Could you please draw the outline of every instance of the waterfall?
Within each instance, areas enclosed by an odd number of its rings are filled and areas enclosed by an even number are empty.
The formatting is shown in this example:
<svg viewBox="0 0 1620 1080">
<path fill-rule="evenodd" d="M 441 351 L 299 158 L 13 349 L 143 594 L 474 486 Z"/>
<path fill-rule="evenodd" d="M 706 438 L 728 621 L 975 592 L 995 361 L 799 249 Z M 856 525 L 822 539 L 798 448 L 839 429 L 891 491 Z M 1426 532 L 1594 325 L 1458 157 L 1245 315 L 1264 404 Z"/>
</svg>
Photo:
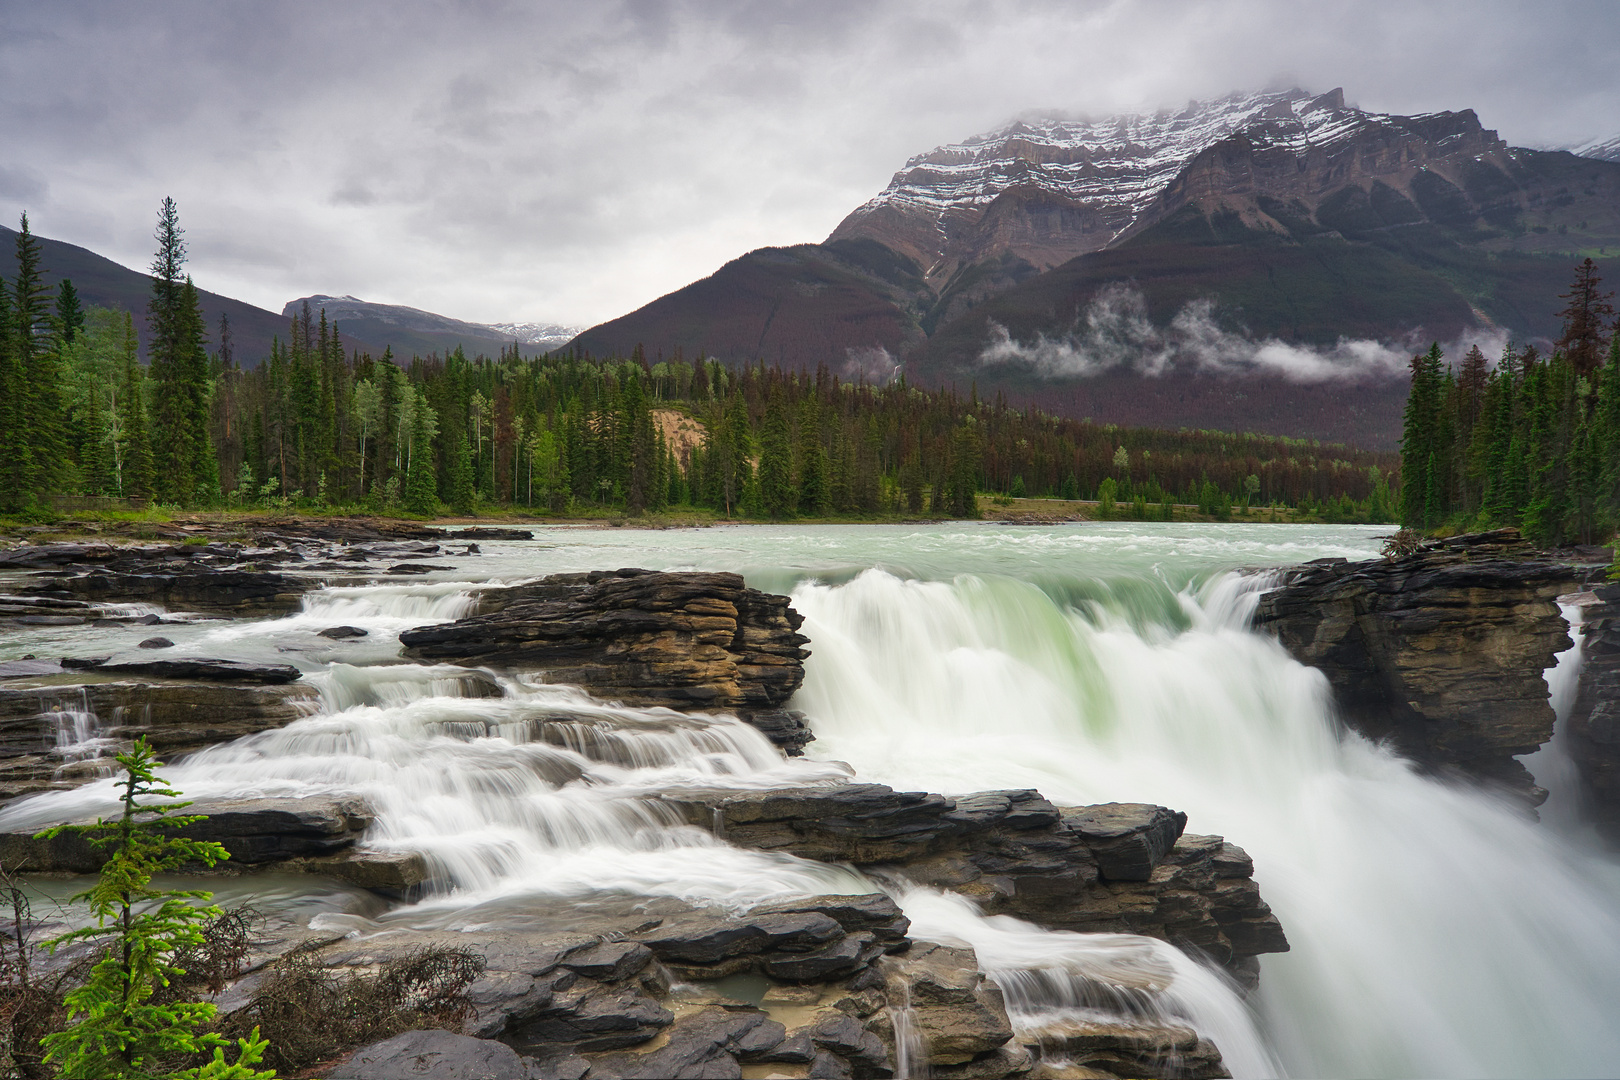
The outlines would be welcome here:
<svg viewBox="0 0 1620 1080">
<path fill-rule="evenodd" d="M 861 778 L 902 788 L 954 792 L 1033 786 L 1060 804 L 1147 800 L 1188 811 L 1190 831 L 1224 834 L 1254 856 L 1257 881 L 1290 936 L 1293 952 L 1264 958 L 1257 1005 L 1267 1034 L 1289 1072 L 1316 1076 L 1454 1076 L 1601 1075 L 1620 1063 L 1620 1030 L 1610 1015 L 1620 996 L 1620 894 L 1613 864 L 1583 855 L 1515 808 L 1476 788 L 1426 777 L 1388 750 L 1338 728 L 1325 680 L 1245 625 L 1262 578 L 1226 574 L 1171 595 L 1169 605 L 1113 601 L 1097 589 L 1070 603 L 1025 581 L 970 575 L 930 583 L 870 570 L 844 586 L 802 585 L 793 596 L 814 646 L 797 704 L 813 718 L 812 755 L 849 762 Z"/>
<path fill-rule="evenodd" d="M 687 824 L 660 795 L 866 781 L 951 793 L 1032 786 L 1059 804 L 1153 801 L 1188 812 L 1190 832 L 1221 833 L 1255 857 L 1256 878 L 1291 939 L 1293 952 L 1263 958 L 1259 992 L 1246 1003 L 1221 973 L 1161 942 L 1132 935 L 1055 933 L 1006 916 L 987 917 L 957 895 L 891 884 L 919 939 L 972 947 L 1005 994 L 1019 1036 L 1036 1043 L 1076 1018 L 1119 1016 L 1190 1026 L 1217 1045 L 1235 1075 L 1383 1076 L 1612 1075 L 1620 1064 L 1620 874 L 1612 862 L 1476 787 L 1423 776 L 1394 753 L 1340 728 L 1326 681 L 1247 625 L 1265 575 L 1226 573 L 1228 567 L 1368 553 L 1374 530 L 1113 524 L 1059 531 L 984 527 L 708 530 L 698 533 L 591 532 L 556 548 L 490 546 L 489 563 L 524 575 L 590 565 L 762 566 L 749 580 L 791 588 L 813 651 L 794 707 L 805 710 L 818 739 L 804 759 L 785 760 L 755 729 L 733 718 L 615 707 L 535 678 L 397 662 L 401 629 L 465 616 L 485 585 L 462 581 L 319 589 L 288 617 L 174 627 L 187 653 L 297 662 L 321 695 L 318 714 L 174 761 L 162 771 L 189 798 L 361 795 L 376 812 L 367 846 L 422 854 L 432 875 L 425 897 L 381 915 L 321 914 L 322 927 L 476 926 L 604 896 L 666 897 L 736 909 L 795 896 L 876 891 L 880 886 L 853 869 L 730 846 L 721 815 L 706 829 Z M 105 779 L 0 807 L 0 831 L 29 829 L 116 809 L 115 785 Z M 1550 790 L 1549 825 L 1574 787 L 1557 777 L 1557 741 L 1530 761 Z M 1556 703 L 1567 699 L 1580 661 L 1575 649 L 1549 675 Z M 64 713 L 64 749 L 91 746 L 98 734 Z M 921 1076 L 927 1048 L 902 1041 L 906 1070 Z M 369 634 L 333 643 L 312 633 L 342 623 Z M 929 579 L 865 569 L 880 562 Z M 75 630 L 86 654 L 103 639 Z"/>
</svg>

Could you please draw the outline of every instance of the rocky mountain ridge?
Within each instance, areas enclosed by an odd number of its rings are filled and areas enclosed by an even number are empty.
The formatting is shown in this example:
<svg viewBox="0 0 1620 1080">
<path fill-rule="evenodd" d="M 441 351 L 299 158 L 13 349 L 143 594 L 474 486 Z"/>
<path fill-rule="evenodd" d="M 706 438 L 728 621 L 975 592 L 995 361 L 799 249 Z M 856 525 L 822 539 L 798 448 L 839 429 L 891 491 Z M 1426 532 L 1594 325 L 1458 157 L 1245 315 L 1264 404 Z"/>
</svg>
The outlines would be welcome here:
<svg viewBox="0 0 1620 1080">
<path fill-rule="evenodd" d="M 349 295 L 337 296 L 315 294 L 287 302 L 282 315 L 290 319 L 308 305 L 312 312 L 325 311 L 329 320 L 339 322 L 347 333 L 353 333 L 366 340 L 393 347 L 396 355 L 408 359 L 410 352 L 446 352 L 460 345 L 470 352 L 492 352 L 515 342 L 536 347 L 534 351 L 549 351 L 563 346 L 579 333 L 577 328 L 551 323 L 471 323 L 409 306 L 368 302 Z"/>
<path fill-rule="evenodd" d="M 821 244 L 754 250 L 700 281 L 580 335 L 576 344 L 596 354 L 628 353 L 637 345 L 811 369 L 822 363 L 850 378 L 899 367 L 915 383 L 977 385 L 1056 412 L 1113 423 L 1241 429 L 1391 447 L 1399 436 L 1400 364 L 1358 365 L 1344 342 L 1390 354 L 1469 336 L 1554 339 L 1573 258 L 1620 248 L 1620 162 L 1509 146 L 1470 109 L 1405 116 L 1355 109 L 1338 89 L 1321 95 L 1295 89 L 1236 95 L 1171 112 L 1093 120 L 1035 116 L 914 156 L 883 191 L 854 211 Z M 1313 385 L 1245 363 L 1266 346 L 1302 350 L 1338 368 Z M 1109 298 L 1123 289 L 1132 300 L 1125 334 L 1102 344 L 1103 365 L 1046 363 L 1051 354 L 1086 350 L 1089 335 L 1123 325 Z M 1171 336 L 1164 363 L 1144 375 L 1131 362 L 1148 347 L 1135 339 L 1168 330 L 1192 311 L 1198 332 Z M 1211 371 L 1204 362 L 1210 348 L 1238 361 Z M 1333 419 L 1345 407 L 1367 413 L 1348 426 Z"/>
</svg>

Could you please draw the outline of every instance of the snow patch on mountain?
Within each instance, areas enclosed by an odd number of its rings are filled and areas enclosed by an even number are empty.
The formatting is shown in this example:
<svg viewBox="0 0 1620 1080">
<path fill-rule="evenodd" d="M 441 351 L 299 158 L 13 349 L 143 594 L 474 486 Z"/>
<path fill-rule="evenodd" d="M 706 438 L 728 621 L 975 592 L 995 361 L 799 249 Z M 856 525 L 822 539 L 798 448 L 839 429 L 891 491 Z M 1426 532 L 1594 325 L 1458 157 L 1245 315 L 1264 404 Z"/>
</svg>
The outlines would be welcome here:
<svg viewBox="0 0 1620 1080">
<path fill-rule="evenodd" d="M 1578 156 L 1613 162 L 1620 162 L 1620 135 L 1595 139 L 1581 145 L 1569 148 L 1570 152 Z"/>
<path fill-rule="evenodd" d="M 465 335 L 469 339 L 533 345 L 548 349 L 560 348 L 582 331 L 578 328 L 553 323 L 515 322 L 484 324 L 468 322 L 407 306 L 368 302 L 349 295 L 335 296 L 317 294 L 289 302 L 282 313 L 290 318 L 298 313 L 306 303 L 313 312 L 325 311 L 328 319 L 335 322 L 368 321 L 418 332 Z"/>
<path fill-rule="evenodd" d="M 1050 116 L 1029 116 L 956 144 L 945 145 L 910 159 L 885 190 L 856 211 L 857 216 L 886 206 L 941 214 L 954 210 L 983 208 L 1010 187 L 1031 186 L 1078 201 L 1123 212 L 1126 221 L 1134 220 L 1195 156 L 1224 139 L 1242 131 L 1259 147 L 1281 147 L 1300 153 L 1347 139 L 1366 125 L 1387 122 L 1391 117 L 1345 106 L 1341 89 L 1317 96 L 1295 89 L 1233 95 L 1208 102 L 1190 102 L 1184 110 L 1093 119 Z"/>
</svg>

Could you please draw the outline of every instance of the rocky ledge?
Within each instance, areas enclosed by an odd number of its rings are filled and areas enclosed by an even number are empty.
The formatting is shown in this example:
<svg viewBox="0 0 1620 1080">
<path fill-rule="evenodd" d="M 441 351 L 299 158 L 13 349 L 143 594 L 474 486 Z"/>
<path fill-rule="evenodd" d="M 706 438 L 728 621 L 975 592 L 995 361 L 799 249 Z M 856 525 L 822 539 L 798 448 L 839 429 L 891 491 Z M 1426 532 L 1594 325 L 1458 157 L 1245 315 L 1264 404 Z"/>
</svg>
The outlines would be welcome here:
<svg viewBox="0 0 1620 1080">
<path fill-rule="evenodd" d="M 358 1049 L 323 1073 L 337 1080 L 386 1080 L 405 1075 L 612 1080 L 622 1078 L 755 1076 L 861 1078 L 930 1074 L 940 1080 L 1035 1076 L 1227 1077 L 1218 1049 L 1181 1025 L 1148 1019 L 1106 1019 L 1073 1009 L 1040 1025 L 1014 1022 L 998 985 L 983 973 L 972 950 L 909 940 L 907 920 L 889 896 L 812 896 L 736 914 L 699 908 L 674 900 L 604 899 L 550 912 L 540 907 L 521 928 L 456 931 L 399 929 L 347 939 L 289 936 L 329 970 L 364 974 L 432 948 L 470 949 L 481 960 L 481 973 L 467 989 L 468 1013 L 459 1031 L 413 1031 Z M 251 991 L 261 975 L 250 974 L 218 999 L 222 1012 L 251 1008 Z M 914 1035 L 904 1073 L 896 1037 L 897 1016 Z M 1037 1063 L 1042 1052 L 1065 1063 Z"/>
<path fill-rule="evenodd" d="M 1253 981 L 1256 955 L 1289 949 L 1283 929 L 1260 895 L 1248 854 L 1219 837 L 1184 835 L 1186 815 L 1147 804 L 1110 804 L 1073 808 L 1057 807 L 1034 791 L 996 791 L 955 797 L 893 790 L 881 785 L 856 784 L 825 788 L 802 788 L 665 797 L 693 823 L 712 830 L 733 844 L 855 866 L 968 895 L 988 913 L 1013 915 L 1049 928 L 1091 932 L 1130 932 L 1159 938 L 1207 955 L 1245 981 Z"/>
<path fill-rule="evenodd" d="M 1555 598 L 1574 589 L 1594 568 L 1534 550 L 1513 528 L 1434 541 L 1406 557 L 1358 562 L 1326 558 L 1286 572 L 1278 586 L 1260 597 L 1255 620 L 1297 658 L 1326 674 L 1345 722 L 1372 739 L 1388 739 L 1403 753 L 1431 770 L 1449 770 L 1505 786 L 1539 803 L 1545 796 L 1514 756 L 1531 752 L 1551 738 L 1555 719 L 1542 674 L 1571 643 Z"/>
<path fill-rule="evenodd" d="M 1583 606 L 1581 628 L 1584 659 L 1575 700 L 1562 732 L 1566 749 L 1576 765 L 1585 789 L 1582 802 L 1586 815 L 1611 844 L 1620 845 L 1620 583 L 1605 583 L 1593 589 L 1590 603 Z"/>
<path fill-rule="evenodd" d="M 34 676 L 0 683 L 0 804 L 33 792 L 74 787 L 111 772 L 111 757 L 128 749 L 135 738 L 144 735 L 165 760 L 242 736 L 281 727 L 316 711 L 319 695 L 314 687 L 299 680 L 297 669 L 279 665 L 239 665 L 221 661 L 178 661 L 106 666 L 66 676 L 58 662 L 27 661 L 18 663 L 41 668 Z M 192 665 L 203 665 L 204 675 L 191 671 Z"/>
<path fill-rule="evenodd" d="M 407 658 L 542 673 L 549 682 L 578 684 L 596 696 L 636 706 L 660 706 L 678 710 L 730 712 L 753 724 L 791 755 L 812 739 L 802 717 L 783 708 L 803 680 L 806 637 L 797 632 L 803 620 L 789 605 L 789 599 L 747 587 L 739 575 L 729 573 L 665 572 L 623 569 L 548 577 L 532 584 L 481 592 L 476 613 L 459 621 L 409 630 L 399 635 Z"/>
</svg>

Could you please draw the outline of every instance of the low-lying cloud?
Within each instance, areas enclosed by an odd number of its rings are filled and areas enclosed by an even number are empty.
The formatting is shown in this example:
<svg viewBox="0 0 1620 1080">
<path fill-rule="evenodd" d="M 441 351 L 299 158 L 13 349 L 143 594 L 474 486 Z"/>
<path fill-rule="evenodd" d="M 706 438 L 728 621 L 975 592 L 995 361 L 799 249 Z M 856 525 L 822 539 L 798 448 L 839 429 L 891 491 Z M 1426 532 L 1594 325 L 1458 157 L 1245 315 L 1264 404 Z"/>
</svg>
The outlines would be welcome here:
<svg viewBox="0 0 1620 1080">
<path fill-rule="evenodd" d="M 1110 285 L 1099 292 L 1070 333 L 1056 338 L 1040 333 L 1031 344 L 1014 340 L 1004 326 L 991 322 L 991 340 L 978 358 L 982 365 L 1021 365 L 1046 378 L 1084 378 L 1124 368 L 1153 377 L 1177 371 L 1235 375 L 1272 375 L 1300 384 L 1405 377 L 1411 355 L 1427 346 L 1419 341 L 1388 342 L 1341 338 L 1334 346 L 1323 348 L 1252 337 L 1224 329 L 1216 322 L 1214 301 L 1205 298 L 1188 303 L 1162 328 L 1150 320 L 1142 291 L 1123 285 Z M 1446 353 L 1456 361 L 1474 343 L 1494 360 L 1507 338 L 1501 331 L 1480 331 L 1452 344 Z"/>
</svg>

